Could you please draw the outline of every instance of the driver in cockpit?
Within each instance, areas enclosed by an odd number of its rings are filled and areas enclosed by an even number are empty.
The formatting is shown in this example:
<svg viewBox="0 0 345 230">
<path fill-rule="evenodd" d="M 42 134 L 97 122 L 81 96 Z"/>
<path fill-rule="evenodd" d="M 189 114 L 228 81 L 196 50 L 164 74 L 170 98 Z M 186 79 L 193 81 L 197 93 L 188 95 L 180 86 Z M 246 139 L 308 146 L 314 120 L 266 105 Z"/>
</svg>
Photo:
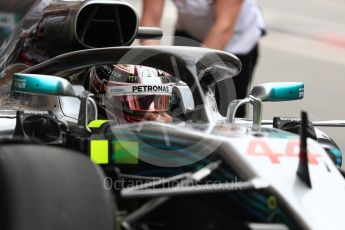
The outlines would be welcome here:
<svg viewBox="0 0 345 230">
<path fill-rule="evenodd" d="M 153 121 L 159 121 L 168 123 L 172 122 L 173 118 L 168 112 L 170 107 L 173 90 L 176 80 L 169 74 L 154 68 L 137 65 L 130 65 L 119 64 L 115 65 L 104 65 L 91 68 L 90 73 L 90 90 L 95 96 L 101 114 L 108 119 L 116 120 L 120 123 L 133 122 L 139 122 L 144 120 Z"/>
</svg>

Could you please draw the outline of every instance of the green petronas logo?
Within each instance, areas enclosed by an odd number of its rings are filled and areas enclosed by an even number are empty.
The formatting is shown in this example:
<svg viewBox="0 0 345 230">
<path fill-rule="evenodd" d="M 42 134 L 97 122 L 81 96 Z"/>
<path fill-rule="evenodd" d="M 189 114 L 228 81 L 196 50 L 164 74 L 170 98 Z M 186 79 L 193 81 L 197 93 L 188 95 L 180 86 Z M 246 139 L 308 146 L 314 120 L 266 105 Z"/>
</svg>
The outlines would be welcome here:
<svg viewBox="0 0 345 230">
<path fill-rule="evenodd" d="M 130 75 L 128 78 L 128 81 L 131 82 L 137 82 L 138 81 L 138 77 L 134 75 Z"/>
<path fill-rule="evenodd" d="M 162 76 L 161 78 L 163 83 L 170 83 L 170 79 L 167 77 L 166 76 Z"/>
</svg>

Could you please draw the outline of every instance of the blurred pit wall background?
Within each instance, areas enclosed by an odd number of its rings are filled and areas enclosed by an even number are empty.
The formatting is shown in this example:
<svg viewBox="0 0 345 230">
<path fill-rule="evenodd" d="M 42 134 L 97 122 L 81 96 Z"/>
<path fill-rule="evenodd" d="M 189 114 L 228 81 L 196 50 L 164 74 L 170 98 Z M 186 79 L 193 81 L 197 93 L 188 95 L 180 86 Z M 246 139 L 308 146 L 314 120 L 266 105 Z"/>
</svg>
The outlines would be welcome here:
<svg viewBox="0 0 345 230">
<path fill-rule="evenodd" d="M 320 120 L 345 119 L 345 0 L 257 0 L 264 14 L 267 26 L 268 33 L 260 42 L 260 58 L 252 85 L 274 81 L 300 81 L 305 83 L 305 97 L 302 101 L 275 103 L 264 103 L 263 119 L 270 119 L 274 116 L 299 116 L 301 110 L 308 111 L 310 120 L 316 121 Z M 166 0 L 165 8 L 161 26 L 164 33 L 162 44 L 171 45 L 171 38 L 176 17 L 176 10 L 171 0 Z M 345 128 L 321 128 L 332 137 L 345 154 Z M 141 0 L 129 0 L 140 16 L 141 10 Z"/>
</svg>

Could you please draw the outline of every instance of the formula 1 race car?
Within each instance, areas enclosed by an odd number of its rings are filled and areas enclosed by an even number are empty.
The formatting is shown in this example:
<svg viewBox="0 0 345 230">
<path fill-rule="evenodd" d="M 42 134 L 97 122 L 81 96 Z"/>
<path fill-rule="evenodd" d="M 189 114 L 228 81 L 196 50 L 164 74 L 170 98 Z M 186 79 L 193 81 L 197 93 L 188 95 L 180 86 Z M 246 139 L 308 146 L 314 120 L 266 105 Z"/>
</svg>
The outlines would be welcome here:
<svg viewBox="0 0 345 230">
<path fill-rule="evenodd" d="M 0 225 L 3 229 L 245 229 L 308 229 L 343 228 L 342 209 L 345 204 L 345 179 L 341 169 L 342 153 L 333 140 L 315 127 L 325 123 L 310 122 L 305 111 L 295 118 L 276 117 L 271 121 L 262 121 L 262 106 L 265 101 L 285 101 L 303 99 L 304 85 L 298 82 L 267 83 L 253 87 L 247 98 L 234 100 L 230 103 L 226 118 L 219 114 L 215 97 L 216 83 L 235 76 L 241 71 L 241 63 L 234 55 L 221 51 L 203 48 L 155 46 L 139 47 L 129 46 L 135 38 L 158 38 L 162 36 L 159 28 L 138 28 L 138 16 L 130 5 L 122 1 L 53 1 L 43 0 L 36 3 L 0 50 L 1 90 L 0 109 L 0 190 L 1 210 Z M 247 103 L 252 107 L 253 120 L 235 118 L 237 109 Z"/>
</svg>

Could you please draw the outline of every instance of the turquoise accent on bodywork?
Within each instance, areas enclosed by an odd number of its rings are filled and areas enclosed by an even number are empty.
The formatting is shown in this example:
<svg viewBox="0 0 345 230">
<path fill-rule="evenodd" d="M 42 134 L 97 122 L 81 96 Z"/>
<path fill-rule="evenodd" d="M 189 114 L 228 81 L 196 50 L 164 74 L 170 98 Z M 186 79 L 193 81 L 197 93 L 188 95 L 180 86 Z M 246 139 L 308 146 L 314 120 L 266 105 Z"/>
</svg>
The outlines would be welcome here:
<svg viewBox="0 0 345 230">
<path fill-rule="evenodd" d="M 302 83 L 288 83 L 284 82 L 286 83 L 280 83 L 282 84 L 276 83 L 272 84 L 272 88 L 270 101 L 282 101 L 295 100 L 302 99 L 304 96 L 304 84 Z"/>
<path fill-rule="evenodd" d="M 74 96 L 72 87 L 70 86 L 68 81 L 64 79 L 58 77 L 45 75 L 31 74 L 27 74 L 18 73 L 14 74 L 12 86 L 11 90 L 18 92 L 34 94 L 52 95 L 61 96 Z"/>
<path fill-rule="evenodd" d="M 340 149 L 336 148 L 331 148 L 333 149 L 328 149 L 327 151 L 334 156 L 336 160 L 336 164 L 337 166 L 341 166 L 342 164 L 342 153 Z"/>
</svg>

